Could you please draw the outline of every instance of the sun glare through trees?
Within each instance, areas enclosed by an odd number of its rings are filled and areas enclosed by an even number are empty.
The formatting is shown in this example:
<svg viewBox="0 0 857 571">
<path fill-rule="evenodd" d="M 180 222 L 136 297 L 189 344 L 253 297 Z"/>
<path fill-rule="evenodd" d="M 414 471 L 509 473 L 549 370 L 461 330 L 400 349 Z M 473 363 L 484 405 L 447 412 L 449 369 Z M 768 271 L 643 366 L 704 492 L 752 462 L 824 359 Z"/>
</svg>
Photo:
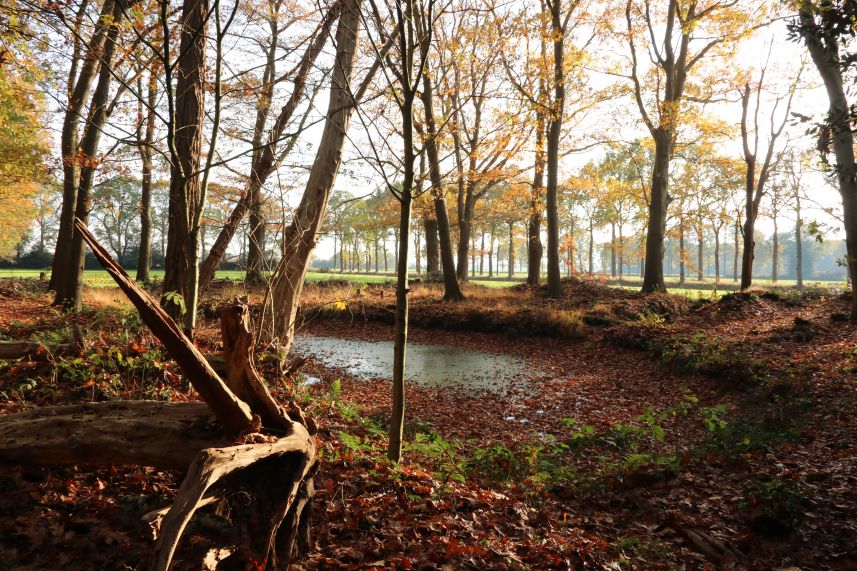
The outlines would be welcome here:
<svg viewBox="0 0 857 571">
<path fill-rule="evenodd" d="M 516 0 L 1 0 L 0 5 L 0 495 L 0 566 L 11 569 L 370 569 L 845 569 L 857 562 L 857 455 L 857 4 L 851 0 Z"/>
</svg>

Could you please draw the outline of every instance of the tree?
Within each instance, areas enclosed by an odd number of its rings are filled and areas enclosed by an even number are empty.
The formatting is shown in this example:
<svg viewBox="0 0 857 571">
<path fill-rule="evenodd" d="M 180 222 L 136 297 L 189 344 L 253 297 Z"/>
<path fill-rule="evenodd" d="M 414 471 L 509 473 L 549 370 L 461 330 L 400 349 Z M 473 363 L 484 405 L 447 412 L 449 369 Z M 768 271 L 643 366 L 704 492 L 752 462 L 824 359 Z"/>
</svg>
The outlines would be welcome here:
<svg viewBox="0 0 857 571">
<path fill-rule="evenodd" d="M 450 225 L 445 196 L 446 192 L 442 179 L 439 154 L 439 134 L 434 115 L 434 83 L 430 74 L 426 73 L 422 75 L 422 88 L 420 92 L 420 98 L 423 105 L 424 141 L 434 207 L 434 222 L 427 225 L 427 240 L 433 240 L 435 228 L 437 233 L 441 267 L 444 284 L 444 299 L 450 301 L 460 301 L 464 299 L 455 269 L 450 232 Z"/>
<path fill-rule="evenodd" d="M 0 212 L 0 257 L 11 255 L 15 246 L 28 231 L 33 220 L 43 215 L 40 205 L 43 201 L 44 189 L 41 184 L 48 181 L 46 160 L 48 153 L 47 141 L 42 131 L 42 103 L 25 77 L 0 64 L 0 202 L 3 206 Z M 40 234 L 41 250 L 47 237 L 43 230 Z"/>
<path fill-rule="evenodd" d="M 392 408 L 389 432 L 388 458 L 395 462 L 401 461 L 405 408 L 404 382 L 405 378 L 408 329 L 408 262 L 410 221 L 415 184 L 415 169 L 417 154 L 414 127 L 414 106 L 425 70 L 431 45 L 434 20 L 432 0 L 425 5 L 419 0 L 397 0 L 395 4 L 395 18 L 398 34 L 399 66 L 389 66 L 396 79 L 392 92 L 401 115 L 403 152 L 402 169 L 403 179 L 399 190 L 388 184 L 388 189 L 398 200 L 400 204 L 399 235 L 403 237 L 399 242 L 396 290 L 396 310 L 394 337 Z"/>
<path fill-rule="evenodd" d="M 758 19 L 766 14 L 765 6 L 747 7 L 731 0 L 663 0 L 653 4 L 647 0 L 626 0 L 625 15 L 631 63 L 631 89 L 639 111 L 655 145 L 649 202 L 646 241 L 645 273 L 642 288 L 644 292 L 665 291 L 662 266 L 668 207 L 671 199 L 669 193 L 669 171 L 678 132 L 690 93 L 695 101 L 710 100 L 719 88 L 718 77 L 729 76 L 721 69 L 702 78 L 698 70 L 712 56 L 729 54 L 733 44 L 752 30 Z M 637 51 L 641 45 L 652 58 L 652 69 L 641 69 Z"/>
<path fill-rule="evenodd" d="M 829 152 L 831 145 L 835 160 L 833 171 L 837 179 L 842 200 L 848 268 L 851 284 L 851 321 L 857 321 L 857 267 L 857 164 L 855 160 L 854 137 L 851 127 L 851 111 L 847 97 L 844 79 L 854 64 L 854 59 L 848 51 L 853 41 L 857 8 L 854 3 L 847 0 L 801 0 L 799 6 L 799 16 L 792 29 L 804 40 L 811 57 L 823 80 L 829 101 L 829 107 L 819 146 L 825 155 Z"/>
<path fill-rule="evenodd" d="M 292 343 L 299 299 L 310 257 L 316 242 L 316 237 L 321 227 L 330 194 L 342 160 L 342 150 L 354 107 L 354 101 L 360 99 L 360 90 L 352 93 L 351 86 L 359 26 L 360 0 L 344 0 L 339 17 L 336 34 L 336 57 L 332 75 L 329 103 L 323 130 L 312 168 L 309 175 L 303 195 L 290 224 L 284 230 L 282 244 L 282 255 L 273 278 L 272 293 L 274 304 L 274 335 L 286 354 Z"/>
<path fill-rule="evenodd" d="M 265 226 L 262 205 L 262 189 L 268 178 L 291 151 L 297 141 L 297 136 L 304 128 L 311 105 L 302 115 L 294 133 L 286 132 L 297 109 L 306 96 L 306 88 L 310 72 L 326 42 L 333 24 L 337 20 L 342 2 L 334 2 L 324 11 L 322 20 L 307 46 L 292 75 L 293 89 L 269 129 L 275 87 L 291 75 L 278 73 L 277 63 L 280 59 L 277 51 L 280 46 L 282 0 L 273 0 L 268 3 L 266 17 L 269 30 L 268 37 L 259 42 L 264 49 L 265 63 L 260 84 L 254 87 L 253 92 L 257 94 L 255 118 L 251 142 L 251 161 L 246 191 L 235 206 L 203 262 L 200 274 L 200 286 L 203 290 L 209 284 L 221 262 L 229 244 L 247 213 L 251 211 L 248 269 L 251 280 L 259 281 L 264 258 Z"/>
<path fill-rule="evenodd" d="M 64 170 L 64 191 L 63 210 L 53 271 L 58 272 L 60 276 L 53 285 L 56 291 L 54 303 L 78 311 L 82 304 L 83 270 L 85 258 L 85 244 L 82 234 L 72 225 L 72 219 L 76 218 L 86 222 L 91 208 L 91 194 L 97 169 L 101 163 L 97 155 L 105 123 L 115 107 L 110 100 L 111 88 L 115 73 L 113 67 L 118 48 L 120 27 L 126 13 L 126 6 L 121 2 L 105 0 L 101 15 L 91 42 L 88 57 L 95 61 L 86 60 L 77 79 L 69 101 L 63 128 L 61 145 L 64 163 L 69 163 Z M 84 101 L 91 85 L 97 78 L 96 86 L 89 104 L 83 133 L 78 140 L 78 118 Z"/>
<path fill-rule="evenodd" d="M 149 72 L 146 93 L 146 103 L 144 107 L 142 100 L 138 100 L 137 121 L 135 134 L 142 164 L 141 179 L 141 194 L 139 206 L 140 224 L 140 233 L 136 277 L 138 281 L 145 282 L 149 281 L 152 258 L 152 186 L 153 164 L 153 147 L 155 136 L 156 117 L 155 110 L 157 102 L 157 73 L 155 68 Z M 137 83 L 138 93 L 142 95 L 142 73 Z"/>
<path fill-rule="evenodd" d="M 779 154 L 775 154 L 777 141 L 785 128 L 801 72 L 799 71 L 785 94 L 777 95 L 770 111 L 763 158 L 759 163 L 760 141 L 760 119 L 763 89 L 765 83 L 766 67 L 763 67 L 758 81 L 753 88 L 749 81 L 745 82 L 741 95 L 742 112 L 741 121 L 742 153 L 746 166 L 745 191 L 745 215 L 743 229 L 744 242 L 743 247 L 741 289 L 745 290 L 752 285 L 755 222 L 758 216 L 761 202 L 766 190 L 766 185 L 773 169 L 778 163 Z M 781 116 L 776 118 L 781 104 L 785 105 Z"/>
</svg>

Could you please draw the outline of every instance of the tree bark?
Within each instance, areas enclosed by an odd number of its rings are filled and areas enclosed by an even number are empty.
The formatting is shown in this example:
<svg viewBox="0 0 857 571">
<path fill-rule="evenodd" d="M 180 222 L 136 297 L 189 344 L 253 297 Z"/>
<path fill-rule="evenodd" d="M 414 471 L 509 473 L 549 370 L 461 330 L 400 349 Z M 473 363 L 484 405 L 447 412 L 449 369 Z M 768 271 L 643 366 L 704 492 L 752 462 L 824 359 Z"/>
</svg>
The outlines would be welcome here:
<svg viewBox="0 0 857 571">
<path fill-rule="evenodd" d="M 353 110 L 351 83 L 359 26 L 360 0 L 344 0 L 336 34 L 337 54 L 332 76 L 328 111 L 316 156 L 300 203 L 294 214 L 292 222 L 286 229 L 283 236 L 282 256 L 277 268 L 272 291 L 275 308 L 274 332 L 284 354 L 288 354 L 292 343 L 299 299 L 310 257 L 323 221 L 327 203 L 341 163 L 344 143 Z"/>
<path fill-rule="evenodd" d="M 558 187 L 559 149 L 565 102 L 564 38 L 565 32 L 562 20 L 561 0 L 554 0 L 550 3 L 553 43 L 553 68 L 554 96 L 548 128 L 547 141 L 547 178 L 546 201 L 547 239 L 547 293 L 549 297 L 557 299 L 562 297 L 559 245 Z"/>
<path fill-rule="evenodd" d="M 513 279 L 514 273 L 514 264 L 515 260 L 514 243 L 514 224 L 513 220 L 508 222 L 509 230 L 509 240 L 508 263 L 508 277 Z"/>
<path fill-rule="evenodd" d="M 801 200 L 800 195 L 799 185 L 796 185 L 795 200 L 796 198 L 795 212 L 796 216 L 795 233 L 795 267 L 796 283 L 798 290 L 802 292 L 804 288 L 803 277 L 803 259 L 802 236 Z"/>
<path fill-rule="evenodd" d="M 433 84 L 429 73 L 425 73 L 422 80 L 423 88 L 419 96 L 423 102 L 426 137 L 425 142 L 435 215 L 441 266 L 444 284 L 444 299 L 450 301 L 459 301 L 464 299 L 456 272 L 452 248 L 449 219 L 441 177 L 439 155 L 437 141 L 438 134 L 433 111 Z M 427 225 L 427 233 L 430 231 Z"/>
<path fill-rule="evenodd" d="M 115 7 L 113 0 L 105 0 L 91 38 L 87 47 L 79 73 L 75 79 L 73 72 L 78 62 L 74 59 L 69 79 L 69 96 L 63 123 L 60 143 L 63 165 L 63 198 L 60 216 L 60 220 L 49 288 L 55 291 L 64 278 L 74 229 L 75 208 L 80 175 L 79 136 L 79 125 L 86 101 L 101 64 L 101 54 Z M 62 303 L 66 296 L 54 300 L 57 304 Z"/>
<path fill-rule="evenodd" d="M 854 138 L 851 128 L 851 116 L 842 75 L 838 40 L 828 29 L 823 29 L 816 24 L 814 17 L 814 6 L 810 0 L 803 0 L 800 7 L 800 31 L 806 43 L 814 63 L 823 79 L 829 100 L 827 122 L 830 128 L 833 151 L 836 161 L 836 174 L 842 199 L 848 269 L 851 286 L 851 321 L 857 321 L 857 163 L 854 151 Z"/>
<path fill-rule="evenodd" d="M 423 218 L 425 242 L 426 262 L 426 267 L 427 277 L 429 281 L 436 281 L 440 276 L 439 245 L 438 233 L 436 220 L 426 213 Z"/>
<path fill-rule="evenodd" d="M 653 134 L 655 145 L 655 157 L 652 177 L 651 192 L 646 240 L 645 272 L 642 289 L 645 292 L 666 291 L 663 275 L 663 266 L 664 240 L 666 229 L 667 211 L 670 200 L 668 189 L 670 158 L 672 154 L 673 138 L 675 126 L 668 126 L 656 128 Z"/>
<path fill-rule="evenodd" d="M 98 166 L 97 155 L 102 131 L 109 115 L 109 98 L 113 72 L 112 67 L 123 10 L 121 4 L 114 3 L 112 16 L 114 24 L 108 30 L 102 52 L 99 56 L 101 60 L 96 89 L 93 93 L 86 124 L 78 152 L 78 160 L 83 161 L 83 165 L 78 167 L 80 178 L 77 185 L 74 214 L 76 218 L 86 221 L 91 207 L 91 194 L 94 181 L 95 171 Z M 72 231 L 71 238 L 66 250 L 67 259 L 61 268 L 63 273 L 56 285 L 55 305 L 61 304 L 68 309 L 78 311 L 82 308 L 83 276 L 86 249 L 80 232 Z"/>
<path fill-rule="evenodd" d="M 152 259 L 152 173 L 153 169 L 152 158 L 152 146 L 154 142 L 156 116 L 154 110 L 157 103 L 157 81 L 155 73 L 151 72 L 148 79 L 147 100 L 147 109 L 144 138 L 137 140 L 142 164 L 142 177 L 140 211 L 140 222 L 141 226 L 136 277 L 137 281 L 148 282 L 150 278 L 150 270 Z M 142 113 L 138 119 L 142 124 Z"/>
<path fill-rule="evenodd" d="M 183 0 L 179 54 L 176 64 L 176 85 L 173 112 L 167 134 L 171 160 L 167 244 L 163 293 L 179 293 L 183 297 L 184 315 L 175 298 L 164 296 L 161 303 L 172 318 L 178 322 L 183 319 L 184 330 L 190 334 L 195 324 L 198 277 L 198 229 L 194 222 L 203 206 L 200 173 L 201 159 L 202 129 L 205 119 L 205 77 L 209 0 Z"/>
</svg>

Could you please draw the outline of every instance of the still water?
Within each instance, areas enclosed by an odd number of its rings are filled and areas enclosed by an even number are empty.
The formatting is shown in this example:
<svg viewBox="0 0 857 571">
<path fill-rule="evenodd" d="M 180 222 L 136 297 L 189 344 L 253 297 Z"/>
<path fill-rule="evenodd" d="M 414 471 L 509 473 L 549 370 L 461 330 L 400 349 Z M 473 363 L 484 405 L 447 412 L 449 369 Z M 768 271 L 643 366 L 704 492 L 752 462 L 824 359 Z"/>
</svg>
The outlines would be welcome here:
<svg viewBox="0 0 857 571">
<path fill-rule="evenodd" d="M 470 391 L 482 391 L 503 392 L 513 381 L 538 376 L 538 372 L 529 367 L 523 358 L 444 345 L 433 345 L 409 342 L 406 365 L 406 378 L 411 382 L 428 387 L 452 387 Z M 294 342 L 293 353 L 302 356 L 314 356 L 317 362 L 327 367 L 340 369 L 354 377 L 364 379 L 392 379 L 393 341 L 369 341 L 310 335 L 299 335 Z"/>
</svg>

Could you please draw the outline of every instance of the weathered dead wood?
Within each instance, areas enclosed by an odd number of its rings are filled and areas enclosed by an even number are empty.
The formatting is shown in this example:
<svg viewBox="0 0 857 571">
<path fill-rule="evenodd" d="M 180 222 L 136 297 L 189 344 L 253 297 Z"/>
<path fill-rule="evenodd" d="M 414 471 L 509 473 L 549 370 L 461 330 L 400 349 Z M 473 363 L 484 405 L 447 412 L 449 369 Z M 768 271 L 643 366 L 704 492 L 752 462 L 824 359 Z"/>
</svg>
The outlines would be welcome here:
<svg viewBox="0 0 857 571">
<path fill-rule="evenodd" d="M 144 290 L 137 285 L 100 245 L 84 224 L 76 218 L 75 225 L 103 267 L 110 274 L 138 311 L 143 321 L 163 344 L 166 350 L 181 368 L 194 388 L 210 407 L 227 432 L 234 434 L 242 434 L 250 431 L 253 415 L 248 405 L 233 394 L 195 346 L 166 313 Z"/>
<path fill-rule="evenodd" d="M 301 424 L 308 428 L 310 434 L 315 434 L 316 428 L 315 423 L 304 415 L 301 409 L 291 400 L 283 407 L 276 402 L 256 368 L 254 362 L 254 353 L 255 339 L 250 326 L 250 314 L 247 306 L 239 303 L 221 310 L 221 330 L 223 342 L 223 356 L 226 373 L 226 383 L 237 397 L 250 404 L 251 408 L 260 415 L 264 426 L 268 428 L 287 429 L 293 421 Z"/>
<path fill-rule="evenodd" d="M 253 363 L 253 343 L 247 307 L 239 306 L 227 311 L 222 324 L 225 351 L 223 361 L 229 382 L 227 386 L 193 344 L 151 297 L 123 272 L 78 219 L 75 224 L 102 264 L 139 311 L 142 319 L 162 342 L 206 403 L 173 403 L 130 401 L 47 407 L 0 417 L 0 461 L 33 464 L 76 463 L 105 464 L 133 464 L 182 469 L 191 464 L 173 505 L 163 517 L 152 561 L 152 569 L 167 570 L 186 527 L 195 512 L 215 498 L 239 495 L 232 492 L 243 491 L 255 500 L 246 504 L 231 505 L 236 528 L 243 532 L 237 548 L 222 564 L 244 569 L 282 566 L 309 549 L 309 509 L 314 489 L 312 479 L 316 466 L 315 425 L 293 400 L 282 406 L 273 399 Z M 266 428 L 285 437 L 246 434 L 259 428 L 260 419 Z M 240 434 L 258 443 L 222 447 Z"/>
<path fill-rule="evenodd" d="M 273 545 L 277 530 L 297 497 L 299 488 L 315 462 L 315 441 L 303 426 L 293 422 L 290 435 L 271 443 L 243 445 L 203 450 L 192 464 L 182 484 L 173 506 L 162 522 L 161 535 L 156 543 L 152 566 L 156 570 L 168 569 L 183 531 L 210 488 L 227 477 L 244 476 L 242 483 L 278 488 L 287 487 L 286 493 L 275 494 L 267 493 L 267 497 L 258 497 L 255 503 L 270 512 L 266 521 L 256 522 L 257 526 L 249 536 L 248 545 L 242 546 L 240 558 L 263 568 Z M 249 474 L 241 473 L 255 467 L 255 473 Z"/>
<path fill-rule="evenodd" d="M 249 310 L 245 304 L 237 304 L 221 310 L 221 331 L 223 343 L 223 354 L 226 372 L 225 379 L 227 385 L 236 396 L 250 405 L 251 409 L 260 414 L 263 424 L 266 428 L 285 429 L 291 424 L 286 412 L 274 399 L 256 370 L 253 357 L 255 340 L 250 328 Z"/>
<path fill-rule="evenodd" d="M 66 344 L 46 345 L 36 342 L 0 342 L 0 359 L 8 360 L 26 358 L 32 360 L 45 360 L 52 356 L 57 356 L 73 354 L 76 349 L 75 344 Z"/>
<path fill-rule="evenodd" d="M 30 465 L 63 464 L 121 464 L 150 466 L 184 470 L 202 449 L 229 443 L 222 430 L 205 403 L 180 403 L 145 401 L 119 401 L 43 407 L 13 414 L 0 415 L 0 462 Z"/>
</svg>

